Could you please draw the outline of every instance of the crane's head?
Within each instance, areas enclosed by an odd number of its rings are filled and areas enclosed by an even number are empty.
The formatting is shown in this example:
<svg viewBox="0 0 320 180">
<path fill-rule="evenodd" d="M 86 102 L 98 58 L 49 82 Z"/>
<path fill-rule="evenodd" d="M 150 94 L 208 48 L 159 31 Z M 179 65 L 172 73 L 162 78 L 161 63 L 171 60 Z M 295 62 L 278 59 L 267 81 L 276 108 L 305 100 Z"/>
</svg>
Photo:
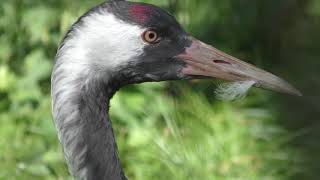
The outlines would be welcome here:
<svg viewBox="0 0 320 180">
<path fill-rule="evenodd" d="M 186 33 L 174 17 L 167 12 L 155 6 L 142 3 L 137 3 L 120 0 L 105 3 L 95 8 L 81 18 L 74 26 L 67 37 L 65 41 L 69 41 L 69 45 L 65 44 L 60 50 L 67 48 L 73 49 L 73 53 L 78 53 L 74 59 L 79 58 L 76 67 L 80 64 L 96 74 L 103 78 L 106 73 L 115 77 L 122 78 L 123 82 L 121 85 L 144 82 L 187 79 L 204 78 L 216 78 L 231 81 L 255 81 L 255 86 L 284 93 L 295 95 L 301 95 L 300 92 L 288 83 L 272 74 L 224 53 L 198 40 Z M 86 60 L 80 62 L 80 56 L 87 56 Z"/>
</svg>

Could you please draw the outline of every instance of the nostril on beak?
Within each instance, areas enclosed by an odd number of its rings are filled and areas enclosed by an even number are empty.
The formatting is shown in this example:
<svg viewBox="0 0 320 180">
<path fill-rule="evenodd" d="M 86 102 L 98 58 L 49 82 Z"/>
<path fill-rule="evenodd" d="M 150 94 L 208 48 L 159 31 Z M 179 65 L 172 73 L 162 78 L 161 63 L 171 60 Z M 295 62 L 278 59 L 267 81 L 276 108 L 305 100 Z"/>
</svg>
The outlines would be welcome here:
<svg viewBox="0 0 320 180">
<path fill-rule="evenodd" d="M 223 60 L 213 60 L 214 63 L 221 64 L 230 64 L 228 65 L 232 64 Z"/>
</svg>

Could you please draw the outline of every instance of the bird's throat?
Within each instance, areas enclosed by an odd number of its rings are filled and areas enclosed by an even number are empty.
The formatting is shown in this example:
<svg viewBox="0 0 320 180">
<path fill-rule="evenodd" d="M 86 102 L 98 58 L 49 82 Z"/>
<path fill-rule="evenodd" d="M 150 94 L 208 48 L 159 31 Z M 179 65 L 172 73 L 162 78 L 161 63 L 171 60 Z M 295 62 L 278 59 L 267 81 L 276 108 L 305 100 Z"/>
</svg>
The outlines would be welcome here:
<svg viewBox="0 0 320 180">
<path fill-rule="evenodd" d="M 84 85 L 81 85 L 72 91 L 70 89 L 60 88 L 52 88 L 56 90 L 53 105 L 55 120 L 59 135 L 59 138 L 64 150 L 65 156 L 67 160 L 69 168 L 72 174 L 77 179 L 104 179 L 121 180 L 126 179 L 123 173 L 118 156 L 117 148 L 111 122 L 108 115 L 109 102 L 115 90 L 106 84 L 91 80 Z M 65 91 L 70 91 L 72 92 L 63 92 Z"/>
</svg>

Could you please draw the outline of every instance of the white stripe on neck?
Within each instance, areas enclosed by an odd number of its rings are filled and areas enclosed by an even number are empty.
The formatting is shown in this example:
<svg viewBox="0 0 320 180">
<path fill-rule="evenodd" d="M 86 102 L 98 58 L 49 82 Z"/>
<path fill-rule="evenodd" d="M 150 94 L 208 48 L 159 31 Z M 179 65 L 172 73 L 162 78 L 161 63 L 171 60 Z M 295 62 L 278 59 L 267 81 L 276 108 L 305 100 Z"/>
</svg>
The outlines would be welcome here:
<svg viewBox="0 0 320 180">
<path fill-rule="evenodd" d="M 79 112 L 78 104 L 74 104 L 73 100 L 78 94 L 81 88 L 86 87 L 86 81 L 92 76 L 98 73 L 97 70 L 116 72 L 118 67 L 134 60 L 143 53 L 144 46 L 146 45 L 141 38 L 144 29 L 136 25 L 129 24 L 117 18 L 111 13 L 101 12 L 92 13 L 81 19 L 80 23 L 76 24 L 73 29 L 65 40 L 62 47 L 59 50 L 56 57 L 56 62 L 52 76 L 52 110 L 58 132 L 59 139 L 64 146 L 64 152 L 70 166 L 77 166 L 77 162 L 80 162 L 86 156 L 87 148 L 83 146 L 83 152 L 75 154 L 76 150 L 77 139 L 81 133 L 81 128 L 71 128 L 66 132 L 64 129 L 64 125 L 78 120 Z M 73 175 L 84 178 L 87 173 L 88 169 L 77 169 L 77 167 L 70 167 Z"/>
</svg>

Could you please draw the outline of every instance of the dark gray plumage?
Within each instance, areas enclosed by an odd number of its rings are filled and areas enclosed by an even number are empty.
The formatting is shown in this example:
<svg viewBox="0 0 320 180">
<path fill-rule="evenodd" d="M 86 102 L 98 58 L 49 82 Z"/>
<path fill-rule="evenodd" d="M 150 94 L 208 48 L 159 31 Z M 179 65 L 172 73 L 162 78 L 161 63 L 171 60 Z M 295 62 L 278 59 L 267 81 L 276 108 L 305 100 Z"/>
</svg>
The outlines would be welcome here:
<svg viewBox="0 0 320 180">
<path fill-rule="evenodd" d="M 300 95 L 300 92 L 281 79 L 267 72 L 241 61 L 197 40 L 186 33 L 175 19 L 167 12 L 152 5 L 141 3 L 136 3 L 119 0 L 106 2 L 92 9 L 78 20 L 72 27 L 64 39 L 58 51 L 52 74 L 51 87 L 53 117 L 71 174 L 77 179 L 86 180 L 122 180 L 126 179 L 121 166 L 111 122 L 108 115 L 109 101 L 117 90 L 123 86 L 134 83 L 163 81 L 213 77 L 233 81 L 254 81 L 257 86 L 291 94 Z"/>
<path fill-rule="evenodd" d="M 118 26 L 133 27 L 138 26 L 132 21 L 124 22 L 120 12 L 128 12 L 130 7 L 133 3 L 128 3 L 124 1 L 118 2 L 110 2 L 104 3 L 94 8 L 80 18 L 72 27 L 64 39 L 58 51 L 52 77 L 53 114 L 58 131 L 60 141 L 64 148 L 65 156 L 69 166 L 70 172 L 78 179 L 126 179 L 122 170 L 118 156 L 117 149 L 111 123 L 108 116 L 109 102 L 115 92 L 121 87 L 127 84 L 151 81 L 158 81 L 166 79 L 177 79 L 176 71 L 182 68 L 184 63 L 172 59 L 172 56 L 183 51 L 185 45 L 176 46 L 180 41 L 172 43 L 172 52 L 168 57 L 168 53 L 162 53 L 169 58 L 167 60 L 164 56 L 163 61 L 156 62 L 159 56 L 163 56 L 161 52 L 158 56 L 153 53 L 154 48 L 148 47 L 150 50 L 143 53 L 136 52 L 135 47 L 133 52 L 125 59 L 117 60 L 117 56 L 121 56 L 121 52 L 112 56 L 112 49 L 105 49 L 109 57 L 96 58 L 96 48 L 92 49 L 86 49 L 87 52 L 83 55 L 84 51 L 80 46 L 89 42 L 79 40 L 92 33 L 94 37 L 98 31 L 99 21 L 95 22 L 97 26 L 91 30 L 88 24 L 103 16 L 104 25 L 107 30 L 105 33 L 116 31 L 121 31 L 116 27 L 108 27 L 108 23 Z M 161 51 L 161 45 L 158 52 L 165 51 L 170 44 L 166 42 Z M 153 6 L 149 6 L 153 9 L 165 14 L 167 13 Z M 122 65 L 114 61 L 125 61 Z M 99 40 L 93 40 L 92 43 L 99 43 Z M 181 27 L 176 23 L 177 29 L 181 30 Z M 179 37 L 178 31 L 174 38 Z M 121 47 L 125 53 L 127 49 Z M 139 39 L 141 34 L 136 34 Z M 174 20 L 169 19 L 168 23 Z M 168 61 L 172 61 L 170 66 Z M 118 41 L 117 37 L 113 37 Z M 173 49 L 177 49 L 175 53 Z"/>
</svg>

